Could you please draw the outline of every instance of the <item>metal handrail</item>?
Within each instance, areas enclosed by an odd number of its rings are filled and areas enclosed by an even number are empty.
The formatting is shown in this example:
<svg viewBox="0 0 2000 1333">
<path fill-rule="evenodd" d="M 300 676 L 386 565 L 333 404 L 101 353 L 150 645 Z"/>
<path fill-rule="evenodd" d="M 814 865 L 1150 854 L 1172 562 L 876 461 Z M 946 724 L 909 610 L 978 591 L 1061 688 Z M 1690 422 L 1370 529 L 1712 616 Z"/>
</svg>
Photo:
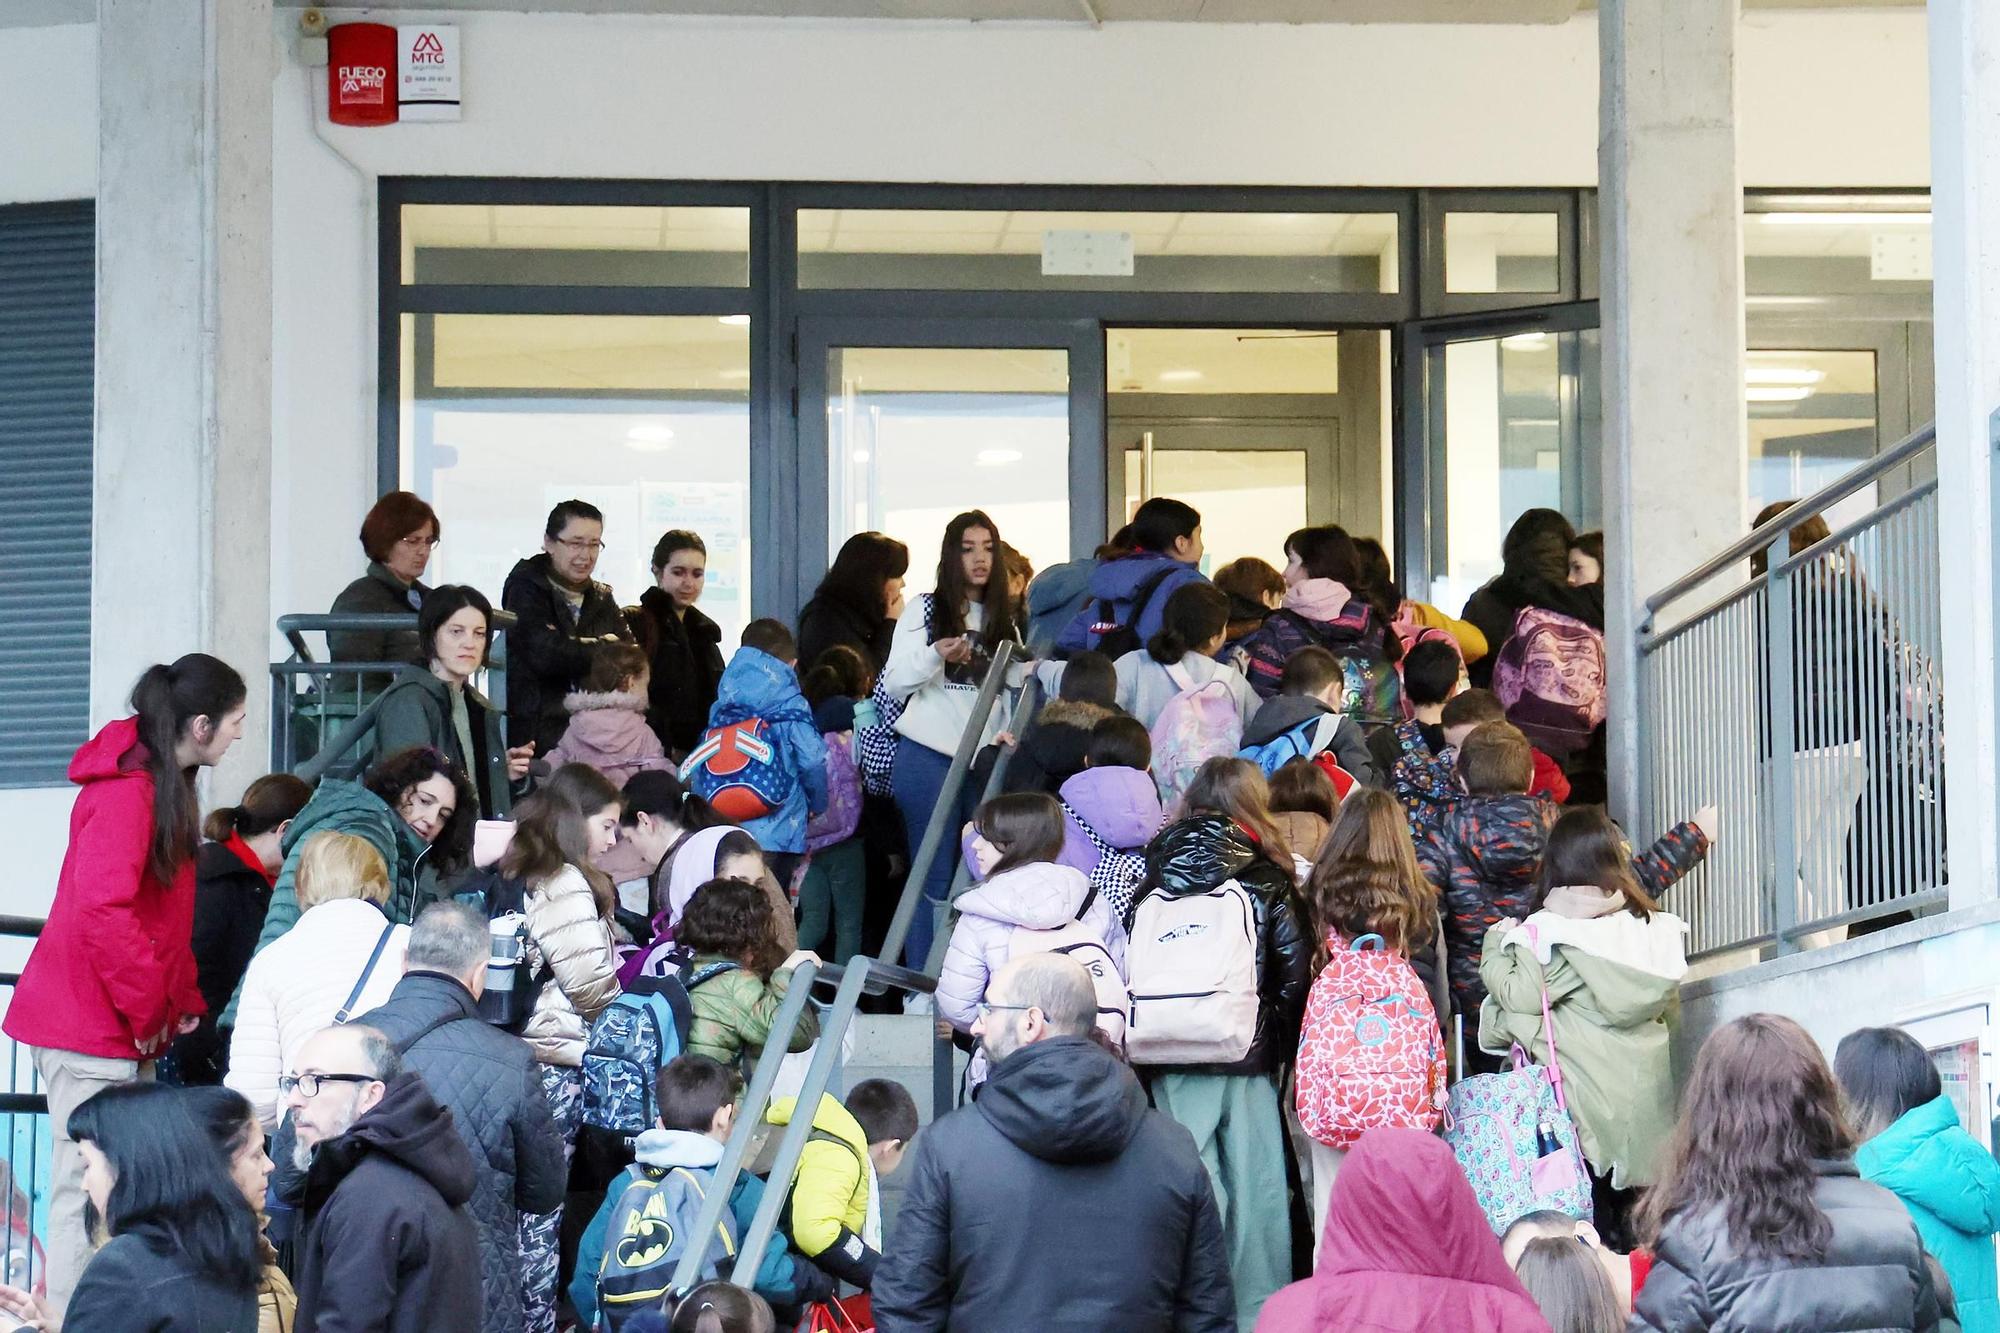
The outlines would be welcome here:
<svg viewBox="0 0 2000 1333">
<path fill-rule="evenodd" d="M 289 613 L 278 618 L 276 628 L 288 640 L 300 662 L 314 662 L 309 649 L 300 635 L 307 632 L 393 630 L 416 630 L 418 618 L 417 612 L 330 612 L 326 613 Z M 504 631 L 514 626 L 517 618 L 512 612 L 494 607 L 491 616 L 491 628 Z"/>
<path fill-rule="evenodd" d="M 1799 522 L 1856 493 L 1896 467 L 1909 462 L 1935 443 L 1936 430 L 1934 421 L 1919 428 L 1903 440 L 1761 524 L 1711 558 L 1644 600 L 1647 629 L 1654 613 L 1770 545 Z"/>
</svg>

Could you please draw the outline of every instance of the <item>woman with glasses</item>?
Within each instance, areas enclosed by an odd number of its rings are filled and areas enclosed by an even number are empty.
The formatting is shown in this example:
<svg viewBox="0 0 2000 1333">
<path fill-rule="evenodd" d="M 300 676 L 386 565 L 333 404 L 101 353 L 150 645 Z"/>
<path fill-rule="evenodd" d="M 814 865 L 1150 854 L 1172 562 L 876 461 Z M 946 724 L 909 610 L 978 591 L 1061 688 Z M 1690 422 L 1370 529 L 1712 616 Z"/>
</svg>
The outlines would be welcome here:
<svg viewBox="0 0 2000 1333">
<path fill-rule="evenodd" d="M 367 513 L 358 536 L 369 561 L 366 572 L 340 592 L 330 608 L 334 614 L 410 614 L 418 610 L 430 589 L 421 581 L 441 534 L 441 526 L 433 507 L 413 493 L 398 490 L 382 496 Z M 426 656 L 415 629 L 329 631 L 327 637 L 331 659 L 346 662 L 405 662 L 423 666 Z M 378 686 L 387 682 L 386 676 L 371 682 Z"/>
<path fill-rule="evenodd" d="M 632 642 L 631 632 L 610 587 L 591 578 L 604 548 L 602 511 L 583 500 L 571 499 L 556 504 L 547 518 L 542 553 L 517 562 L 503 587 L 503 606 L 517 617 L 508 642 L 508 744 L 518 747 L 533 743 L 536 753 L 546 755 L 560 741 L 567 725 L 564 696 L 581 686 L 597 646 L 614 641 Z"/>
</svg>

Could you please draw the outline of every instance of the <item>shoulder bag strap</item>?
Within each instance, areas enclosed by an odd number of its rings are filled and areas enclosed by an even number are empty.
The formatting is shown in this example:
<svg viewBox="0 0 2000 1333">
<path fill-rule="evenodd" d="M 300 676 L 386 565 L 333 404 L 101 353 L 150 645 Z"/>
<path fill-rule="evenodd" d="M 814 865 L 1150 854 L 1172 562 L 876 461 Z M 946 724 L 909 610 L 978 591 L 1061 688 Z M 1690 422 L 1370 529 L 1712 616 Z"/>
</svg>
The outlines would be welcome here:
<svg viewBox="0 0 2000 1333">
<path fill-rule="evenodd" d="M 1538 934 L 1535 927 L 1524 923 L 1522 928 L 1526 931 L 1537 960 L 1544 1035 L 1549 1051 L 1550 1078 L 1558 1106 L 1566 1115 L 1568 1110 L 1552 1017 L 1552 1009 L 1546 981 L 1546 965 L 1541 962 L 1538 946 Z"/>
<path fill-rule="evenodd" d="M 362 993 L 395 927 L 395 922 L 386 922 L 360 975 L 344 1002 L 337 1011 L 333 1020 L 334 1025 L 343 1025 L 349 1020 L 352 1010 Z"/>
</svg>

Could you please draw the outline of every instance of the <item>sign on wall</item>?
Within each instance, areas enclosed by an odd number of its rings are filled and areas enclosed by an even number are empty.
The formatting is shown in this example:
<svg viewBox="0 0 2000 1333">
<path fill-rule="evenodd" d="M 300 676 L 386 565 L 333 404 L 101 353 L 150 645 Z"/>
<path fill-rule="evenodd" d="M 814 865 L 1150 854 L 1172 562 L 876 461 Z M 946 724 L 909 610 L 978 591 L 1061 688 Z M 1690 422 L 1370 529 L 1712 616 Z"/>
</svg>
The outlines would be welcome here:
<svg viewBox="0 0 2000 1333">
<path fill-rule="evenodd" d="M 403 121 L 455 121 L 461 118 L 461 93 L 459 29 L 453 25 L 398 25 L 398 108 Z"/>
</svg>

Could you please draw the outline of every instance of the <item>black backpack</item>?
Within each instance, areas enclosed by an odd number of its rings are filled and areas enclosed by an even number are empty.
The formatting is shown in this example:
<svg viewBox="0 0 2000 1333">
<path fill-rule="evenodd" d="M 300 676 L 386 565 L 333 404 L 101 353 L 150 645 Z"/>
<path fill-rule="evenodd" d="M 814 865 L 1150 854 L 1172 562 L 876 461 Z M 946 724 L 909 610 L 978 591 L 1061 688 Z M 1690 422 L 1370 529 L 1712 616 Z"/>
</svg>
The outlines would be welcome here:
<svg viewBox="0 0 2000 1333">
<path fill-rule="evenodd" d="M 1138 586 L 1133 595 L 1128 623 L 1117 623 L 1115 599 L 1099 598 L 1096 602 L 1098 620 L 1092 630 L 1099 633 L 1095 649 L 1113 661 L 1144 646 L 1136 627 L 1161 584 L 1179 567 L 1177 562 L 1164 561 L 1162 567 Z M 1099 631 L 1097 626 L 1109 626 Z"/>
</svg>

